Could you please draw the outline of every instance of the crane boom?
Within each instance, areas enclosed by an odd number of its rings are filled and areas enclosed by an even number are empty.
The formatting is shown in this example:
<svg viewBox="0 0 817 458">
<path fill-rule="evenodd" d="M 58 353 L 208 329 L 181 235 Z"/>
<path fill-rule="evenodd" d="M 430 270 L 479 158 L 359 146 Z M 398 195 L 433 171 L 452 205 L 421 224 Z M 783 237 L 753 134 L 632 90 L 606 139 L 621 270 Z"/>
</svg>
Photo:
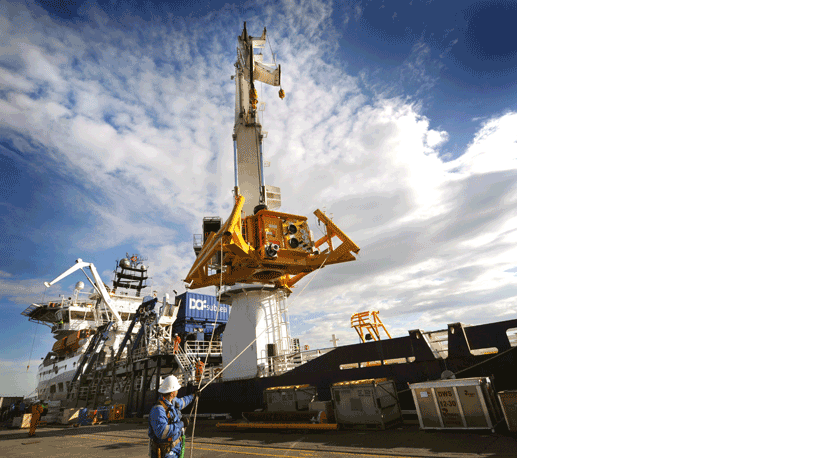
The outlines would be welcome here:
<svg viewBox="0 0 817 458">
<path fill-rule="evenodd" d="M 252 215 L 256 207 L 271 209 L 280 208 L 280 189 L 265 185 L 263 170 L 263 153 L 262 144 L 264 135 L 258 117 L 258 99 L 255 85 L 256 81 L 273 86 L 280 86 L 281 65 L 266 64 L 262 62 L 262 55 L 254 53 L 256 48 L 262 48 L 266 41 L 266 27 L 260 38 L 248 35 L 245 21 L 243 33 L 238 37 L 237 58 L 235 65 L 236 73 L 234 77 L 236 84 L 235 120 L 233 136 L 236 172 L 236 185 L 245 199 L 242 209 L 244 215 Z M 278 92 L 283 97 L 284 92 Z"/>
<path fill-rule="evenodd" d="M 93 263 L 85 262 L 81 259 L 77 259 L 75 264 L 60 275 L 50 282 L 44 282 L 45 287 L 50 287 L 67 276 L 76 271 L 88 267 L 91 271 L 94 280 L 88 279 L 100 295 L 105 306 L 110 310 L 118 325 L 122 325 L 122 320 L 118 312 L 113 307 L 111 303 L 112 301 L 110 296 Z M 83 269 L 83 273 L 87 276 Z"/>
</svg>

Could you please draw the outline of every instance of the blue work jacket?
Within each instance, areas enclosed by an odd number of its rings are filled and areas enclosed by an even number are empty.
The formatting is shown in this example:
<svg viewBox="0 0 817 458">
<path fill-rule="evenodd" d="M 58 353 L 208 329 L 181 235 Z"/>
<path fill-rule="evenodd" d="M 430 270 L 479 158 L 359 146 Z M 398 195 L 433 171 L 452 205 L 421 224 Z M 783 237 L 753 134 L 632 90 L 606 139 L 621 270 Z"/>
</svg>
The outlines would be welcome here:
<svg viewBox="0 0 817 458">
<path fill-rule="evenodd" d="M 176 398 L 167 406 L 170 413 L 170 423 L 164 408 L 158 402 L 151 410 L 149 416 L 149 429 L 148 434 L 151 439 L 158 442 L 167 442 L 169 437 L 173 442 L 182 435 L 184 429 L 181 414 L 181 409 L 187 407 L 194 398 L 193 394 L 180 398 Z M 181 453 L 182 444 L 180 443 L 170 451 L 171 453 L 178 457 Z"/>
</svg>

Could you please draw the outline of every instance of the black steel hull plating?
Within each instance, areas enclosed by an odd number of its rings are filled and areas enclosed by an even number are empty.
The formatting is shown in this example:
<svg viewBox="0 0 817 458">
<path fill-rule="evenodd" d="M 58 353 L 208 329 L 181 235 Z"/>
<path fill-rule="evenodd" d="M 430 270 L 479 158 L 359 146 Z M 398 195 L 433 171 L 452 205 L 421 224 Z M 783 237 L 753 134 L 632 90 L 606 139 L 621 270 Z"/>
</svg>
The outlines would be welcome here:
<svg viewBox="0 0 817 458">
<path fill-rule="evenodd" d="M 410 331 L 409 336 L 340 347 L 287 373 L 277 376 L 211 383 L 201 394 L 197 413 L 231 413 L 235 419 L 241 412 L 253 411 L 262 407 L 264 390 L 271 387 L 306 384 L 316 387 L 319 400 L 330 400 L 330 387 L 335 382 L 375 378 L 388 378 L 396 382 L 402 409 L 414 410 L 413 401 L 407 384 L 440 379 L 443 371 L 450 370 L 457 378 L 493 376 L 496 391 L 517 389 L 517 349 L 510 344 L 507 331 L 517 327 L 517 319 L 468 327 L 456 323 L 448 325 L 448 358 L 437 360 L 419 330 Z M 414 357 L 412 362 L 340 370 L 340 365 L 404 358 Z M 475 356 L 471 351 L 494 347 L 497 353 Z M 187 394 L 193 390 L 188 387 L 180 390 L 180 395 Z"/>
</svg>

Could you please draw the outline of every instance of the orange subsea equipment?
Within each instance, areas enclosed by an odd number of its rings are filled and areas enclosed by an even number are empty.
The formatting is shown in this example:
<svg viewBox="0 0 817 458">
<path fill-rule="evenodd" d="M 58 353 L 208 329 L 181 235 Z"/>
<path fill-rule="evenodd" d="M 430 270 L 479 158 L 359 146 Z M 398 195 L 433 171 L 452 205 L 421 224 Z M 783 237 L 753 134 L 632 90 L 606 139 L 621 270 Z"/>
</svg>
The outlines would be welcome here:
<svg viewBox="0 0 817 458">
<path fill-rule="evenodd" d="M 259 208 L 254 214 L 242 218 L 241 210 L 245 201 L 236 187 L 236 201 L 231 215 L 218 231 L 207 234 L 197 258 L 184 281 L 190 289 L 214 286 L 232 285 L 237 283 L 260 284 L 269 284 L 288 289 L 308 274 L 325 266 L 357 260 L 355 256 L 360 249 L 332 220 L 318 209 L 314 213 L 325 232 L 323 236 L 315 240 L 304 216 L 285 213 Z"/>
</svg>

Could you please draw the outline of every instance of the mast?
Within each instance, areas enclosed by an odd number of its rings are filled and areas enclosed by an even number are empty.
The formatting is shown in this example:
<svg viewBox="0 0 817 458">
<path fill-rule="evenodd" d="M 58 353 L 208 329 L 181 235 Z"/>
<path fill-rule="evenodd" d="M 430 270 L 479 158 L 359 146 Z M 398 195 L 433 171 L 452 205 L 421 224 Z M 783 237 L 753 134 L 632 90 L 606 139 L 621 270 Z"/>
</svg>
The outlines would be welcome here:
<svg viewBox="0 0 817 458">
<path fill-rule="evenodd" d="M 265 185 L 263 170 L 264 163 L 262 146 L 263 138 L 266 134 L 259 121 L 256 82 L 280 87 L 280 65 L 262 63 L 262 53 L 256 53 L 256 48 L 262 48 L 266 41 L 266 27 L 260 38 L 248 35 L 245 21 L 243 33 L 238 37 L 237 58 L 235 65 L 236 73 L 233 78 L 236 83 L 235 123 L 233 137 L 236 186 L 245 199 L 242 211 L 245 216 L 254 214 L 256 209 L 279 209 L 281 204 L 279 188 Z M 283 98 L 284 94 L 281 89 L 278 96 Z"/>
</svg>

